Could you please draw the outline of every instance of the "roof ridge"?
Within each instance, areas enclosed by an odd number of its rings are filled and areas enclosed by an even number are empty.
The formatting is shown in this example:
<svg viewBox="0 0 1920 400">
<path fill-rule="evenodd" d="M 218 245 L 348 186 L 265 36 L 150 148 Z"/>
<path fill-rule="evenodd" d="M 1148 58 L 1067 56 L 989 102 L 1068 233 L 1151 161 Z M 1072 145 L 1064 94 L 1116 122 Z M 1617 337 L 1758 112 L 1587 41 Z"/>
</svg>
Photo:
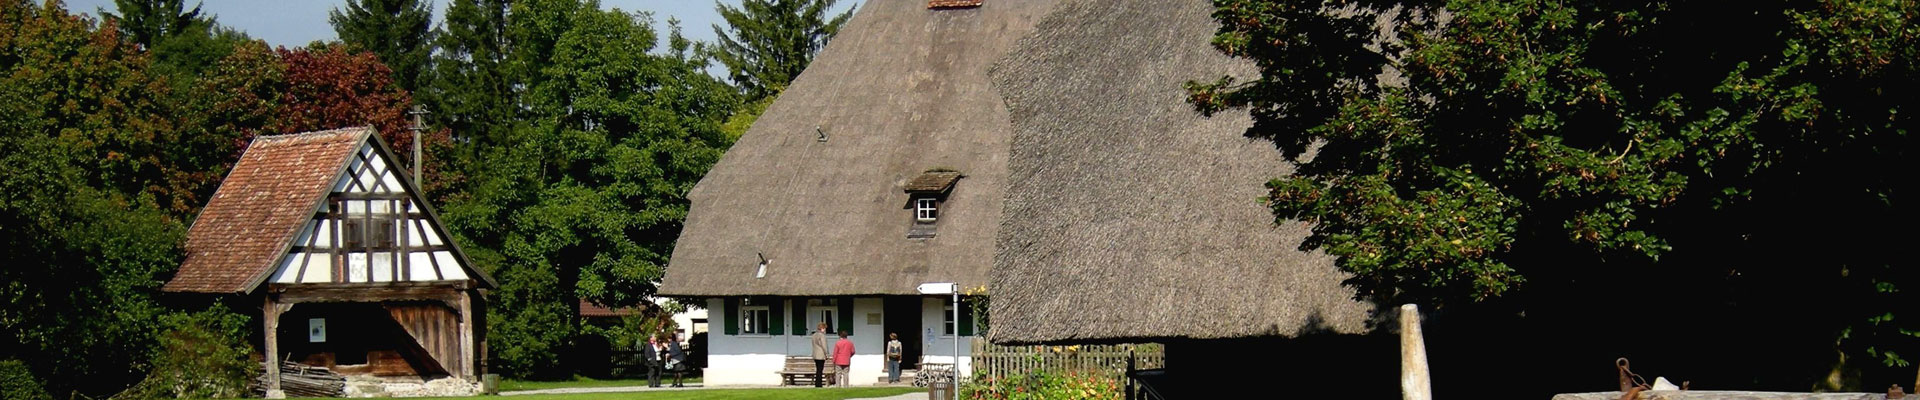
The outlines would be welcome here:
<svg viewBox="0 0 1920 400">
<path fill-rule="evenodd" d="M 373 131 L 372 125 L 362 125 L 322 130 L 309 131 L 290 133 L 262 134 L 255 137 L 256 140 L 265 139 L 273 140 L 292 139 L 310 136 L 318 136 L 345 133 L 364 133 Z"/>
</svg>

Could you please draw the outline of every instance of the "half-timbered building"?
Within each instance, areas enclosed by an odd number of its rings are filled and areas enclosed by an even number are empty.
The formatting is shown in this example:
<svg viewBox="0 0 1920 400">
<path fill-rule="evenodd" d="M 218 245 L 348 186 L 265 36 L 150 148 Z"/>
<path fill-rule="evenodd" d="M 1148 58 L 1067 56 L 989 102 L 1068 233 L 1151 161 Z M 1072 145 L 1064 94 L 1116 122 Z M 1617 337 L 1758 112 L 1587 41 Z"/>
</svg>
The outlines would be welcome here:
<svg viewBox="0 0 1920 400">
<path fill-rule="evenodd" d="M 472 379 L 484 371 L 483 291 L 496 284 L 468 261 L 422 196 L 411 176 L 372 127 L 362 127 L 255 138 L 188 231 L 187 257 L 174 277 L 162 289 L 167 292 L 241 296 L 260 306 L 263 338 L 259 346 L 268 365 L 277 365 L 281 358 L 304 364 L 329 367 L 342 374 Z M 278 368 L 266 368 L 270 396 L 279 388 Z"/>
</svg>

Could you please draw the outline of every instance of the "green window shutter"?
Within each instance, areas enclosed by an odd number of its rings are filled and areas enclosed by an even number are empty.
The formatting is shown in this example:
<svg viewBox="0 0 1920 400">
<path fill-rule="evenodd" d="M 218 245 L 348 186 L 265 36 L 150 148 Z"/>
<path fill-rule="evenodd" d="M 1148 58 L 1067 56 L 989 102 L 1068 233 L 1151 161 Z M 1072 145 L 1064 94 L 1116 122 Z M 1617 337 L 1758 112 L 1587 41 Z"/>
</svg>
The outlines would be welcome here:
<svg viewBox="0 0 1920 400">
<path fill-rule="evenodd" d="M 807 299 L 803 297 L 801 298 L 795 298 L 792 313 L 792 335 L 807 335 L 812 327 L 808 326 L 808 318 Z"/>
<path fill-rule="evenodd" d="M 739 329 L 739 307 L 740 301 L 736 298 L 725 298 L 723 301 L 723 330 L 725 335 L 738 335 Z"/>
<path fill-rule="evenodd" d="M 837 312 L 839 321 L 838 325 L 841 330 L 851 333 L 854 319 L 853 316 L 854 309 L 853 302 L 853 298 L 849 296 L 842 296 L 837 300 L 838 308 Z"/>
<path fill-rule="evenodd" d="M 783 335 L 783 323 L 782 319 L 784 315 L 783 302 L 781 299 L 775 298 L 769 301 L 769 319 L 768 323 L 769 329 L 768 333 L 771 335 Z"/>
<path fill-rule="evenodd" d="M 956 305 L 959 311 L 959 336 L 973 336 L 974 332 L 973 313 L 971 303 L 963 299 L 961 304 Z"/>
</svg>

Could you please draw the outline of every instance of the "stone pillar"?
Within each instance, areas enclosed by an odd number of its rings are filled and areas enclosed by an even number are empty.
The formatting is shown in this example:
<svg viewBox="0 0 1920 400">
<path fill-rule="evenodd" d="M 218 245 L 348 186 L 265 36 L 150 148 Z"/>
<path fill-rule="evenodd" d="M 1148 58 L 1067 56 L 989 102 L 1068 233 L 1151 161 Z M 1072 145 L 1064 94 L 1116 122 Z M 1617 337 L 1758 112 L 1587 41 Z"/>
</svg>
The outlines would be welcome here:
<svg viewBox="0 0 1920 400">
<path fill-rule="evenodd" d="M 1404 400 L 1431 400 L 1430 376 L 1421 328 L 1421 318 L 1416 305 L 1406 304 L 1399 307 L 1399 321 L 1402 365 L 1401 382 Z"/>
</svg>

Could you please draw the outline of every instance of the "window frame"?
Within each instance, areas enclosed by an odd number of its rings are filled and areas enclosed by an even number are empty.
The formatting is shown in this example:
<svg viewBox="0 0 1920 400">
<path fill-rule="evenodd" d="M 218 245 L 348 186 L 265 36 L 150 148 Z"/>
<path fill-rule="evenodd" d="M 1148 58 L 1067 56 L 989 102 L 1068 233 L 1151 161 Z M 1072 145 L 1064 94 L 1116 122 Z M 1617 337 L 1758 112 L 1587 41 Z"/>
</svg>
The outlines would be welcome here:
<svg viewBox="0 0 1920 400">
<path fill-rule="evenodd" d="M 950 300 L 943 299 L 943 306 L 941 314 L 945 331 L 942 337 L 952 337 L 957 335 L 957 320 L 954 315 L 955 311 L 955 304 Z"/>
<path fill-rule="evenodd" d="M 939 200 L 933 197 L 926 197 L 925 196 L 915 198 L 915 218 L 916 222 L 925 223 L 932 223 L 937 222 L 938 218 Z"/>
<path fill-rule="evenodd" d="M 740 336 L 771 336 L 772 318 L 770 305 L 753 305 L 741 304 L 740 309 Z M 757 320 L 758 324 L 754 323 L 756 314 L 760 316 Z M 755 327 L 761 328 L 756 332 Z"/>
<path fill-rule="evenodd" d="M 838 306 L 810 306 L 807 308 L 808 324 L 809 327 L 816 327 L 823 322 L 828 326 L 827 333 L 838 333 Z"/>
</svg>

